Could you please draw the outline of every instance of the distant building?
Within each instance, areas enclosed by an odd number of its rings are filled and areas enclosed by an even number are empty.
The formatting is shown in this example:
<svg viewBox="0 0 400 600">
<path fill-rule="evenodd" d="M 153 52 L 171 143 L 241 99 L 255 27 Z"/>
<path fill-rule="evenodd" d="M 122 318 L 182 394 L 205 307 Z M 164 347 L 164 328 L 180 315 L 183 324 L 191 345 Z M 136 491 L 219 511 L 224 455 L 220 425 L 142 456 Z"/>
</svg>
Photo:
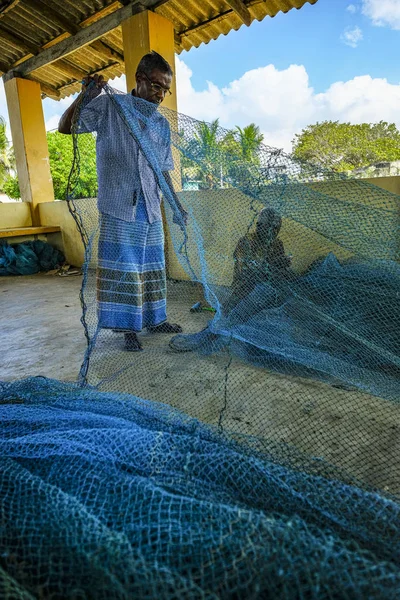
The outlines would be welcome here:
<svg viewBox="0 0 400 600">
<path fill-rule="evenodd" d="M 400 161 L 394 161 L 392 162 L 381 162 L 361 168 L 352 170 L 348 173 L 353 177 L 360 178 L 387 177 L 388 176 L 400 176 Z"/>
</svg>

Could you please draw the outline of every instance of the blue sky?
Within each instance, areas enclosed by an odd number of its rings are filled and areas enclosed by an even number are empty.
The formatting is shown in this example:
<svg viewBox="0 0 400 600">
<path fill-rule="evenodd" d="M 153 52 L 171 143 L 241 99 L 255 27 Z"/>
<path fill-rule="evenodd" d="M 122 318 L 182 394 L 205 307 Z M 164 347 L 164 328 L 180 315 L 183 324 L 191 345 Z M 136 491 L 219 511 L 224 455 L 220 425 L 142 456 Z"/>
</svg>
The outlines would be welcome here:
<svg viewBox="0 0 400 600">
<path fill-rule="evenodd" d="M 319 0 L 315 5 L 306 4 L 300 11 L 294 10 L 246 27 L 177 57 L 178 103 L 179 110 L 194 117 L 209 121 L 217 117 L 224 127 L 243 126 L 253 122 L 260 126 L 267 144 L 290 150 L 293 137 L 309 124 L 326 119 L 357 122 L 386 120 L 400 124 L 400 63 L 398 56 L 400 37 L 400 0 Z M 47 129 L 54 129 L 60 116 L 72 99 L 57 102 L 47 99 L 43 103 Z M 0 86 L 0 114 L 6 115 L 4 92 Z M 125 90 L 124 78 L 111 84 Z"/>
<path fill-rule="evenodd" d="M 400 83 L 400 67 L 399 54 L 400 32 L 387 27 L 373 25 L 372 19 L 362 13 L 363 3 L 349 0 L 320 0 L 314 5 L 307 4 L 300 10 L 293 10 L 286 14 L 280 13 L 273 19 L 267 18 L 262 21 L 253 23 L 250 28 L 242 27 L 239 31 L 220 37 L 217 41 L 182 54 L 181 57 L 193 72 L 192 82 L 196 88 L 203 88 L 205 80 L 210 79 L 219 86 L 224 86 L 247 71 L 271 63 L 279 69 L 284 69 L 293 63 L 305 65 L 315 92 L 322 92 L 332 83 L 339 80 L 348 80 L 358 75 L 368 74 L 374 77 L 385 77 L 393 83 Z M 354 49 L 340 39 L 346 30 L 354 30 L 356 27 L 360 28 L 363 37 Z M 400 0 L 393 0 L 392 4 L 400 4 Z M 351 4 L 356 10 L 346 10 Z M 377 0 L 382 4 L 386 0 Z"/>
</svg>

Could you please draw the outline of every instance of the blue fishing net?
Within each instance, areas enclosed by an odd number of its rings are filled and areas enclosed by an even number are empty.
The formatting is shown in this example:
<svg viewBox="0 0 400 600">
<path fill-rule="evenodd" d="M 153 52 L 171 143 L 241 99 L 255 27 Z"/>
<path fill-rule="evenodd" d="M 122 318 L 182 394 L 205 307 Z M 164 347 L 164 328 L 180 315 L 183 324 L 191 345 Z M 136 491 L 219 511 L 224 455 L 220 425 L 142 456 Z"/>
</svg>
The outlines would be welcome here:
<svg viewBox="0 0 400 600">
<path fill-rule="evenodd" d="M 272 147 L 245 145 L 238 135 L 117 92 L 107 86 L 94 100 L 90 86 L 80 105 L 73 127 L 74 160 L 69 183 L 68 202 L 86 249 L 81 300 L 88 347 L 76 385 L 37 378 L 0 385 L 0 598 L 266 598 L 309 599 L 400 598 L 399 562 L 400 420 L 399 197 L 381 187 L 297 161 Z M 99 198 L 81 198 L 85 175 L 79 166 L 94 161 L 92 135 L 96 137 Z M 158 189 L 163 196 L 163 210 L 159 212 Z"/>
<path fill-rule="evenodd" d="M 399 504 L 370 491 L 360 490 L 335 469 L 256 440 L 235 440 L 163 405 L 120 394 L 103 393 L 50 380 L 32 379 L 0 387 L 1 449 L 0 495 L 2 508 L 0 592 L 2 598 L 319 598 L 398 598 L 400 593 L 398 520 Z"/>
<path fill-rule="evenodd" d="M 0 243 L 0 275 L 29 275 L 49 271 L 61 266 L 65 260 L 62 252 L 42 240 L 29 241 L 11 245 L 3 239 Z"/>
</svg>

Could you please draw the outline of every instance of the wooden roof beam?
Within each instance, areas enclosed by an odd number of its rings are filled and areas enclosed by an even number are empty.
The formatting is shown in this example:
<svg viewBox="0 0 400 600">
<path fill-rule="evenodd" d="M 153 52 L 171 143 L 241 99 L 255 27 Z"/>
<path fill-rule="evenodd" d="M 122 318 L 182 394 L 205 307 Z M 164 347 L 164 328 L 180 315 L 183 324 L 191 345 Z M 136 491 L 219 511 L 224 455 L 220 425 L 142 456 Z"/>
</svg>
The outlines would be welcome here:
<svg viewBox="0 0 400 600">
<path fill-rule="evenodd" d="M 42 51 L 36 56 L 27 59 L 12 70 L 12 76 L 23 76 L 42 67 L 52 63 L 82 47 L 88 45 L 118 26 L 126 19 L 147 9 L 151 8 L 160 3 L 153 0 L 133 0 L 127 5 L 106 16 L 83 29 L 80 29 L 76 34 L 61 41 L 57 44 Z M 7 80 L 7 74 L 3 77 Z"/>
<path fill-rule="evenodd" d="M 6 73 L 9 68 L 9 67 L 6 63 L 2 62 L 0 62 L 0 70 L 2 73 Z"/>
<path fill-rule="evenodd" d="M 21 0 L 13 0 L 6 8 L 1 11 L 0 15 L 0 19 L 4 17 L 7 13 L 13 9 L 19 4 Z"/>
<path fill-rule="evenodd" d="M 41 82 L 37 82 L 39 83 L 41 87 L 41 91 L 47 96 L 51 97 L 57 100 L 61 99 L 60 98 L 60 92 L 55 88 Z"/>
<path fill-rule="evenodd" d="M 252 19 L 251 13 L 250 13 L 243 0 L 226 0 L 227 3 L 240 18 L 245 25 L 250 26 Z"/>
<path fill-rule="evenodd" d="M 59 94 L 66 88 L 77 85 L 79 82 L 74 81 L 76 82 L 69 82 L 60 86 L 56 88 L 54 88 Z M 104 72 L 105 72 L 113 67 L 118 66 L 119 62 L 115 62 L 99 69 L 96 69 L 95 73 L 98 74 Z M 30 78 L 33 79 L 33 78 L 34 77 Z"/>
</svg>

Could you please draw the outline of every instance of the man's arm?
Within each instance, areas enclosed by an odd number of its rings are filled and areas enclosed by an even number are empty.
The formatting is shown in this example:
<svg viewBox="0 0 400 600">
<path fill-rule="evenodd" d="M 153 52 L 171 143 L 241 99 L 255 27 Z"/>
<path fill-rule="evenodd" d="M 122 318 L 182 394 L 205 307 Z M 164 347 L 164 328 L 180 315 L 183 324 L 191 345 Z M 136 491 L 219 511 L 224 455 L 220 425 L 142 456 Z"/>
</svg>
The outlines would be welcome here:
<svg viewBox="0 0 400 600">
<path fill-rule="evenodd" d="M 245 237 L 240 239 L 234 251 L 233 257 L 234 261 L 234 270 L 232 287 L 240 286 L 242 282 L 242 277 L 243 269 L 246 263 L 246 257 L 248 253 L 248 245 Z"/>
<path fill-rule="evenodd" d="M 170 190 L 178 209 L 180 212 L 183 221 L 186 226 L 187 224 L 188 218 L 188 214 L 185 210 L 180 202 L 176 193 L 174 189 L 172 179 L 169 171 L 164 171 L 163 174 L 165 180 Z"/>
<path fill-rule="evenodd" d="M 90 95 L 92 100 L 100 94 L 105 82 L 104 81 L 103 76 L 94 75 L 93 77 L 89 75 L 90 76 L 85 77 L 82 83 L 82 89 L 79 95 L 71 105 L 63 114 L 60 119 L 58 127 L 58 131 L 63 134 L 71 134 L 71 129 L 76 109 L 79 105 L 88 86 L 92 82 L 96 83 L 91 89 Z"/>
<path fill-rule="evenodd" d="M 282 269 L 289 268 L 291 264 L 291 258 L 285 254 L 285 251 L 283 243 L 280 239 L 276 239 L 272 245 L 270 249 L 270 254 L 268 260 L 272 266 Z"/>
</svg>

